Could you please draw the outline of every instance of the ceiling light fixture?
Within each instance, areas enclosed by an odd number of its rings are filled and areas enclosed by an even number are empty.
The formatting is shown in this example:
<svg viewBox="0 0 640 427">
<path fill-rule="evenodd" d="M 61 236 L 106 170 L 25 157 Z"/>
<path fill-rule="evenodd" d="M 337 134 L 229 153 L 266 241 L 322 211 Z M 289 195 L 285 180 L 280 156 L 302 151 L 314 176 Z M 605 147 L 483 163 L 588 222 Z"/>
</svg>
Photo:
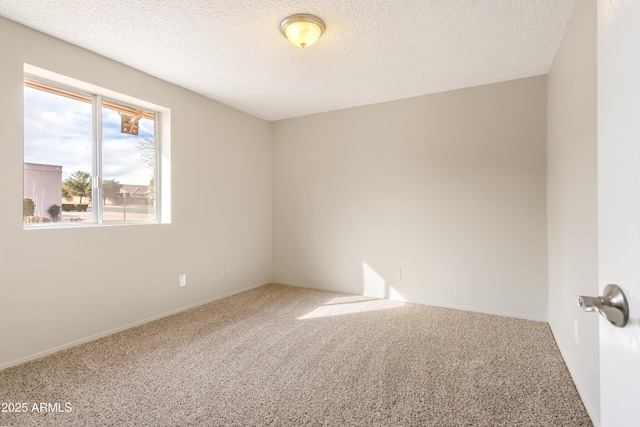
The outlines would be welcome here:
<svg viewBox="0 0 640 427">
<path fill-rule="evenodd" d="M 321 19 L 313 15 L 307 14 L 295 14 L 285 19 L 281 24 L 281 31 L 288 40 L 296 46 L 304 48 L 310 46 L 316 42 L 325 29 L 325 24 Z"/>
</svg>

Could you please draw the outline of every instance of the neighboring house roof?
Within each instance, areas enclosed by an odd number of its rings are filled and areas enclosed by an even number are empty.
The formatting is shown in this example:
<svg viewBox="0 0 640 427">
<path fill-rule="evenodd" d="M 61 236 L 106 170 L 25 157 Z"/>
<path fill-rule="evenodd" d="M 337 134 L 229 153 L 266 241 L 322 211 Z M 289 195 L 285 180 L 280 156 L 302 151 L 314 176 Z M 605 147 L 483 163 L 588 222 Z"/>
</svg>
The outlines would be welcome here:
<svg viewBox="0 0 640 427">
<path fill-rule="evenodd" d="M 135 185 L 123 184 L 120 191 L 121 193 L 125 193 L 131 196 L 147 196 L 152 192 L 150 186 L 146 185 Z"/>
</svg>

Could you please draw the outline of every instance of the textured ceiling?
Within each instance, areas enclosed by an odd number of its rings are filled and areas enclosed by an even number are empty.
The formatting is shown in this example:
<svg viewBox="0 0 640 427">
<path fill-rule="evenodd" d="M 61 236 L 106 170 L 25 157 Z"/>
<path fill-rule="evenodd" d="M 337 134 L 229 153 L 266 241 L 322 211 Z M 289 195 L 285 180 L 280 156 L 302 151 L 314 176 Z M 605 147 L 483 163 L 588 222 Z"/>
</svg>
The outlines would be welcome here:
<svg viewBox="0 0 640 427">
<path fill-rule="evenodd" d="M 109 0 L 1 0 L 0 15 L 45 33 L 85 48 L 258 117 L 274 120 L 387 101 L 548 73 L 573 8 L 574 0 L 214 0 Z M 279 31 L 280 22 L 293 13 L 311 13 L 323 18 L 327 30 L 316 44 L 304 50 L 290 44 Z"/>
</svg>

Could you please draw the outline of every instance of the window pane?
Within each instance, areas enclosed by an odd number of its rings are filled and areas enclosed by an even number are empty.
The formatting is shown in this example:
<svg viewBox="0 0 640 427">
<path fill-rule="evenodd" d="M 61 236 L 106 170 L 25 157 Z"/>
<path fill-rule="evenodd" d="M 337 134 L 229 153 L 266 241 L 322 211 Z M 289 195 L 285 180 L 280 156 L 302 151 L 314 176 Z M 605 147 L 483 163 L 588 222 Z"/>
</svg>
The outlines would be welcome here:
<svg viewBox="0 0 640 427">
<path fill-rule="evenodd" d="M 25 222 L 57 221 L 68 222 L 73 221 L 84 222 L 93 220 L 91 209 L 92 137 L 92 106 L 86 95 L 67 91 L 69 96 L 55 94 L 24 85 L 24 191 L 23 212 Z"/>
<path fill-rule="evenodd" d="M 140 110 L 129 115 L 124 111 L 131 111 L 132 107 L 110 101 L 103 103 L 102 114 L 102 162 L 103 222 L 120 221 L 154 221 L 156 217 L 155 189 L 156 153 L 155 133 L 153 116 L 150 112 L 141 117 L 144 112 Z"/>
</svg>

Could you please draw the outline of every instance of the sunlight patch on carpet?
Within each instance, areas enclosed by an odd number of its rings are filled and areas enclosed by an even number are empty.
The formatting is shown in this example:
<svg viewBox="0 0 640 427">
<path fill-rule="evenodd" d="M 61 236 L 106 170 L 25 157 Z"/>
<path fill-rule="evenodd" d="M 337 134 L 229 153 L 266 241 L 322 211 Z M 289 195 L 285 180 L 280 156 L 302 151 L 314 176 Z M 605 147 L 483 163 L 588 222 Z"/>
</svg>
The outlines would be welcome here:
<svg viewBox="0 0 640 427">
<path fill-rule="evenodd" d="M 360 313 L 375 311 L 385 310 L 403 307 L 406 303 L 398 301 L 393 301 L 371 298 L 363 296 L 347 296 L 332 299 L 326 303 L 301 317 L 297 320 L 304 320 L 309 319 Z"/>
</svg>

